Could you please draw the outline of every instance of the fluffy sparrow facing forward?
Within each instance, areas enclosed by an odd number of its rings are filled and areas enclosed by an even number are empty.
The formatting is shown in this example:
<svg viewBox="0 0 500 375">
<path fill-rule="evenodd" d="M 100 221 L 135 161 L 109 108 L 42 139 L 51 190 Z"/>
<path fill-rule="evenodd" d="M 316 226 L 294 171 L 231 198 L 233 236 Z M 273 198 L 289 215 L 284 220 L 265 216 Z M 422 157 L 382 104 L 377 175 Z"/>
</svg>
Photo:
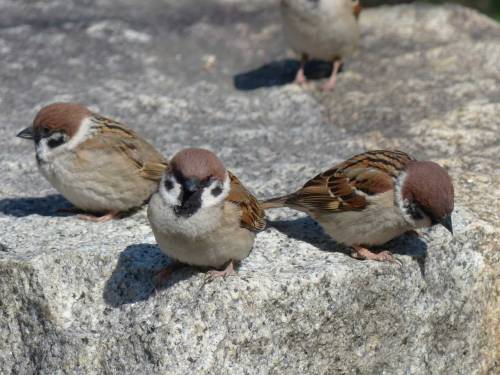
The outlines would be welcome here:
<svg viewBox="0 0 500 375">
<path fill-rule="evenodd" d="M 242 260 L 251 252 L 256 233 L 265 227 L 265 214 L 258 201 L 231 172 L 227 171 L 220 160 L 211 152 L 203 149 L 189 148 L 178 152 L 172 159 L 160 183 L 158 191 L 152 196 L 148 208 L 148 217 L 159 246 L 165 254 L 179 262 L 192 265 L 219 269 L 225 266 L 223 271 L 212 270 L 208 272 L 212 276 L 224 276 L 234 274 L 233 262 Z M 156 278 L 157 284 L 167 278 L 173 269 L 169 266 L 160 272 Z"/>
<path fill-rule="evenodd" d="M 386 251 L 374 254 L 367 247 L 383 244 L 403 233 L 424 227 L 441 224 L 452 233 L 451 215 L 454 205 L 454 192 L 452 182 L 446 171 L 436 163 L 428 161 L 417 161 L 401 151 L 386 151 L 381 150 L 362 153 L 351 158 L 318 175 L 309 181 L 298 191 L 286 196 L 269 200 L 263 203 L 264 208 L 288 207 L 305 212 L 321 224 L 325 231 L 337 241 L 353 248 L 359 258 L 383 261 L 394 261 L 392 254 Z"/>
<path fill-rule="evenodd" d="M 361 10 L 359 0 L 281 0 L 281 10 L 285 36 L 294 50 L 301 55 L 301 66 L 297 73 L 295 82 L 302 85 L 307 81 L 304 72 L 304 67 L 309 58 L 314 58 L 333 62 L 333 68 L 330 78 L 322 87 L 325 91 L 334 89 L 337 75 L 343 59 L 351 56 L 357 48 L 360 35 L 357 19 Z"/>
<path fill-rule="evenodd" d="M 79 216 L 83 219 L 102 222 L 116 217 L 122 213 L 138 207 L 145 203 L 157 187 L 167 163 L 161 154 L 150 144 L 124 125 L 96 114 L 81 105 L 72 103 L 54 103 L 41 109 L 36 116 L 32 126 L 21 131 L 17 136 L 23 138 L 34 140 L 37 164 L 43 176 L 69 201 L 77 208 L 90 214 Z M 104 214 L 97 217 L 93 214 Z"/>
</svg>

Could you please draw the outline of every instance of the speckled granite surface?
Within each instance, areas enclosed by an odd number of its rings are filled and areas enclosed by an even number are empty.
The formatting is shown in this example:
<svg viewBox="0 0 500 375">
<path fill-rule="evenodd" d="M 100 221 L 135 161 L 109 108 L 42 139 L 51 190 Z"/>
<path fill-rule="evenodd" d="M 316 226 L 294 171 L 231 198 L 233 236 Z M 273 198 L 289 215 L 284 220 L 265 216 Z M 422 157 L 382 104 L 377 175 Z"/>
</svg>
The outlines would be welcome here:
<svg viewBox="0 0 500 375">
<path fill-rule="evenodd" d="M 283 44 L 276 1 L 170 1 L 94 0 L 82 1 L 0 1 L 0 176 L 0 373 L 5 374 L 415 374 L 493 374 L 498 371 L 499 251 L 498 236 L 499 186 L 500 27 L 487 18 L 461 7 L 398 6 L 367 10 L 361 17 L 363 37 L 358 57 L 347 62 L 335 92 L 327 94 L 284 84 L 292 80 L 297 63 Z M 154 291 L 150 276 L 169 261 L 157 249 L 143 210 L 123 220 L 96 225 L 56 214 L 57 209 L 68 205 L 38 174 L 31 145 L 13 136 L 30 123 L 39 106 L 58 100 L 78 101 L 134 127 L 168 156 L 185 146 L 209 147 L 261 198 L 293 190 L 316 173 L 357 152 L 375 148 L 401 148 L 418 157 L 436 160 L 448 168 L 456 183 L 455 237 L 440 228 L 423 232 L 421 240 L 405 236 L 389 244 L 404 267 L 353 260 L 309 219 L 287 209 L 270 212 L 271 227 L 259 235 L 253 253 L 242 263 L 237 277 L 205 284 L 203 273 L 189 268 L 178 272 L 163 290 Z M 321 76 L 323 66 L 311 73 Z"/>
</svg>

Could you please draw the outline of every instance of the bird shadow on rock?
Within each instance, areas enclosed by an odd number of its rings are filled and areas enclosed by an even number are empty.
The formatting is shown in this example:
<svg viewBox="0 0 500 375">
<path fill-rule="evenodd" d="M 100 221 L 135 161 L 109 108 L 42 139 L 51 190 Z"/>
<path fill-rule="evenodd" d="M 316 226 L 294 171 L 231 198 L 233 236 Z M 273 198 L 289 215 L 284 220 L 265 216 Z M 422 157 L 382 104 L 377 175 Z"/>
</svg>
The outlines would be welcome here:
<svg viewBox="0 0 500 375">
<path fill-rule="evenodd" d="M 114 307 L 146 300 L 158 291 L 153 281 L 153 277 L 164 267 L 173 261 L 162 253 L 156 245 L 148 244 L 135 244 L 128 246 L 120 255 L 117 264 L 110 277 L 106 282 L 103 293 L 103 298 L 108 305 Z M 180 281 L 190 278 L 198 271 L 191 267 L 184 267 L 173 272 L 169 279 L 162 285 L 160 289 L 166 289 L 171 287 Z"/>
<path fill-rule="evenodd" d="M 250 71 L 237 74 L 233 77 L 233 83 L 235 88 L 242 91 L 249 91 L 257 89 L 278 86 L 282 86 L 293 82 L 296 74 L 300 66 L 300 62 L 296 60 L 288 59 L 268 63 L 256 69 Z M 332 69 L 332 63 L 316 60 L 311 60 L 306 64 L 304 72 L 308 80 L 313 80 L 327 78 L 331 75 Z"/>
<path fill-rule="evenodd" d="M 347 247 L 334 241 L 327 233 L 325 233 L 320 225 L 310 217 L 302 217 L 288 221 L 284 220 L 274 221 L 268 221 L 268 225 L 276 229 L 291 238 L 308 243 L 318 248 L 323 251 L 344 253 L 350 256 L 351 250 Z M 387 250 L 395 254 L 410 256 L 417 261 L 422 275 L 425 276 L 425 261 L 427 254 L 427 243 L 417 236 L 412 234 L 405 234 L 390 241 L 384 245 L 373 247 L 373 250 L 378 251 Z"/>
<path fill-rule="evenodd" d="M 18 217 L 24 217 L 32 215 L 49 216 L 66 216 L 69 214 L 59 211 L 71 208 L 71 204 L 60 195 L 55 194 L 42 197 L 28 197 L 10 198 L 0 199 L 0 213 L 11 216 Z"/>
</svg>

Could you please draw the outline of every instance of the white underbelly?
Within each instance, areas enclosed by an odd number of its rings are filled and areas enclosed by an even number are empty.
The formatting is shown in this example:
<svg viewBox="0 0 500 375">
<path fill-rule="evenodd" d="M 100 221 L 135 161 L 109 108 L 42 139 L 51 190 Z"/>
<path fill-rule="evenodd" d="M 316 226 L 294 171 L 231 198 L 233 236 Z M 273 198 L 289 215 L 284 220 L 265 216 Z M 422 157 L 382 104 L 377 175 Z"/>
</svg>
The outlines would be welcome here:
<svg viewBox="0 0 500 375">
<path fill-rule="evenodd" d="M 219 268 L 231 260 L 239 261 L 247 257 L 251 250 L 254 238 L 249 234 L 237 240 L 231 236 L 221 236 L 215 233 L 203 238 L 196 238 L 192 239 L 181 235 L 169 235 L 153 230 L 156 239 L 163 252 L 170 257 L 184 263 L 199 266 Z"/>
<path fill-rule="evenodd" d="M 105 169 L 101 171 L 89 164 L 75 169 L 71 159 L 58 157 L 49 163 L 42 163 L 39 167 L 42 174 L 52 185 L 56 190 L 75 206 L 83 210 L 91 212 L 124 211 L 140 206 L 152 193 L 155 187 L 154 182 L 144 181 L 138 176 L 132 175 L 131 171 L 126 172 L 119 170 L 110 171 Z"/>
<path fill-rule="evenodd" d="M 399 208 L 393 204 L 394 195 L 391 191 L 380 195 L 376 198 L 369 198 L 373 201 L 365 207 L 362 211 L 350 211 L 334 213 L 322 216 L 317 219 L 327 233 L 333 237 L 338 242 L 349 246 L 354 245 L 365 245 L 370 246 L 383 244 L 413 228 L 407 221 Z"/>
<path fill-rule="evenodd" d="M 311 58 L 319 59 L 327 61 L 349 57 L 355 52 L 359 39 L 359 31 L 357 22 L 354 18 L 351 20 L 342 20 L 340 24 L 335 20 L 320 17 L 305 23 L 304 19 L 291 14 L 283 14 L 285 37 L 293 49 L 298 53 L 306 53 Z"/>
<path fill-rule="evenodd" d="M 183 263 L 192 265 L 218 268 L 231 260 L 239 261 L 247 257 L 253 246 L 255 235 L 252 231 L 239 227 L 239 218 L 233 215 L 230 205 L 226 205 L 224 210 L 218 207 L 204 209 L 189 218 L 176 217 L 172 209 L 165 204 L 158 193 L 153 195 L 148 208 L 148 217 L 156 239 L 159 246 L 164 253 L 170 257 Z"/>
</svg>

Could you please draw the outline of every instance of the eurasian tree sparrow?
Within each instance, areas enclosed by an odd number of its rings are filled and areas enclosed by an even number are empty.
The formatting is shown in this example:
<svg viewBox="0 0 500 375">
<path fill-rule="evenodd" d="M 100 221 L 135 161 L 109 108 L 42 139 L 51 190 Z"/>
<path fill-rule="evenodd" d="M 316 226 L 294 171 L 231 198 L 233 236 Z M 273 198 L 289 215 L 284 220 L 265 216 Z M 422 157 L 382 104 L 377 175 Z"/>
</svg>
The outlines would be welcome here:
<svg viewBox="0 0 500 375">
<path fill-rule="evenodd" d="M 167 163 L 163 156 L 151 145 L 126 126 L 97 114 L 78 104 L 70 103 L 55 103 L 42 108 L 35 117 L 33 125 L 21 131 L 17 136 L 26 139 L 34 140 L 38 167 L 44 177 L 69 201 L 77 208 L 93 214 L 79 215 L 83 219 L 101 222 L 116 218 L 119 214 L 141 206 L 146 202 L 157 187 Z M 93 216 L 98 213 L 104 216 Z"/>
<path fill-rule="evenodd" d="M 268 200 L 263 203 L 264 208 L 288 207 L 305 212 L 315 219 L 336 241 L 352 247 L 359 258 L 393 262 L 394 258 L 389 251 L 374 253 L 365 247 L 380 245 L 404 233 L 419 228 L 441 224 L 452 233 L 451 215 L 454 205 L 454 192 L 451 178 L 442 167 L 432 161 L 416 161 L 403 152 L 378 150 L 366 152 L 355 156 L 318 175 L 309 181 L 298 191 L 289 195 Z"/>
<path fill-rule="evenodd" d="M 342 64 L 342 60 L 351 56 L 357 48 L 360 36 L 359 28 L 357 20 L 361 9 L 359 0 L 281 0 L 281 10 L 285 36 L 291 46 L 301 57 L 301 66 L 297 73 L 295 82 L 302 85 L 306 82 L 304 67 L 310 57 L 333 62 L 333 68 L 330 78 L 322 87 L 325 91 L 334 89 L 337 74 Z"/>
<path fill-rule="evenodd" d="M 227 171 L 220 160 L 210 151 L 202 149 L 188 148 L 177 153 L 172 159 L 162 178 L 157 192 L 152 196 L 148 206 L 148 218 L 159 246 L 164 253 L 178 262 L 191 265 L 219 269 L 226 266 L 223 271 L 211 270 L 208 274 L 214 277 L 235 274 L 233 263 L 244 259 L 250 253 L 257 232 L 265 228 L 265 214 L 258 201 L 231 172 Z M 158 273 L 156 279 L 157 283 L 168 277 L 173 268 L 168 267 Z"/>
</svg>

